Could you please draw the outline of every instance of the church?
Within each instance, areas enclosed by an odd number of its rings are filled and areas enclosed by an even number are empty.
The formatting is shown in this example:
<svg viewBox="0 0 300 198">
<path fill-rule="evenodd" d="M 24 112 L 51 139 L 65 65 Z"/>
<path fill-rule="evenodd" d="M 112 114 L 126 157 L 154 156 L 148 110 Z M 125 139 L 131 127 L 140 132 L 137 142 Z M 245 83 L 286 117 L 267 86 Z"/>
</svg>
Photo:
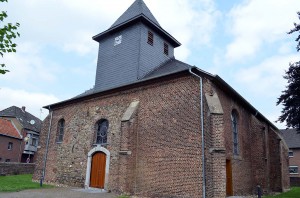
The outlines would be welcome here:
<svg viewBox="0 0 300 198">
<path fill-rule="evenodd" d="M 160 25 L 143 0 L 135 0 L 133 4 L 114 22 L 110 28 L 94 36 L 93 40 L 99 43 L 99 49 L 95 83 L 93 88 L 73 98 L 43 107 L 49 110 L 49 114 L 43 122 L 34 178 L 49 183 L 81 187 L 144 197 L 201 198 L 220 198 L 228 196 L 256 194 L 258 184 L 264 193 L 284 191 L 289 188 L 288 165 L 288 148 L 276 127 L 254 107 L 221 78 L 217 75 L 213 75 L 199 68 L 177 60 L 174 56 L 174 49 L 182 45 Z"/>
</svg>

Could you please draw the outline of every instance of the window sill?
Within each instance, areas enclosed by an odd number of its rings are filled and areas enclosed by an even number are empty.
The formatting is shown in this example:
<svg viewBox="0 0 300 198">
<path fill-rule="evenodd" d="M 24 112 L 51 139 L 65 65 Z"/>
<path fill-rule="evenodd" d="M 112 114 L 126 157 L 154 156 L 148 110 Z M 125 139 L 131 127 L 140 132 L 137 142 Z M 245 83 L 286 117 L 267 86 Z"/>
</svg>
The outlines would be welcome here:
<svg viewBox="0 0 300 198">
<path fill-rule="evenodd" d="M 299 173 L 288 173 L 291 175 L 299 175 Z"/>
<path fill-rule="evenodd" d="M 106 146 L 110 144 L 107 143 L 103 143 L 105 144 L 93 144 L 93 146 Z"/>
<path fill-rule="evenodd" d="M 244 159 L 239 155 L 235 155 L 234 154 L 233 159 L 242 161 Z"/>
</svg>

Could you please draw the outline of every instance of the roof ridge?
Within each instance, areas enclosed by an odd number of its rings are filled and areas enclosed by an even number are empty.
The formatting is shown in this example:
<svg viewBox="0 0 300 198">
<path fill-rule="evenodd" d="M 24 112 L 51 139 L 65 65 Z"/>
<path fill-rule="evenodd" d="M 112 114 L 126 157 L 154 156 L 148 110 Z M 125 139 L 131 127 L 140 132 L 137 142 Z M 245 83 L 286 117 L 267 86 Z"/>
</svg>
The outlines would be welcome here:
<svg viewBox="0 0 300 198">
<path fill-rule="evenodd" d="M 149 20 L 160 27 L 160 25 L 150 10 L 144 2 L 143 0 L 135 0 L 132 5 L 115 21 L 109 29 L 121 25 L 119 24 L 123 24 L 131 19 L 136 17 L 137 16 L 143 15 Z"/>
</svg>

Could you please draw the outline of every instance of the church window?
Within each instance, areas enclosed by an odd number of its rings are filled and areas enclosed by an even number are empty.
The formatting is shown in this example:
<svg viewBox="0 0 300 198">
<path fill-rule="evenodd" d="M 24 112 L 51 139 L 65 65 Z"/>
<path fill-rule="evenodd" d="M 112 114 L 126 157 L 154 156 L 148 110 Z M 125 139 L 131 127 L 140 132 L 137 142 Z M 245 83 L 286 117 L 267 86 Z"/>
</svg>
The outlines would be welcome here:
<svg viewBox="0 0 300 198">
<path fill-rule="evenodd" d="M 164 43 L 164 54 L 168 56 L 169 54 L 169 47 L 167 43 Z"/>
<path fill-rule="evenodd" d="M 152 32 L 150 31 L 148 31 L 148 39 L 147 43 L 152 46 L 153 46 L 154 40 L 154 36 Z"/>
<path fill-rule="evenodd" d="M 234 155 L 239 155 L 239 149 L 238 132 L 238 115 L 236 111 L 234 111 L 236 110 L 232 111 L 231 118 L 232 123 L 233 137 L 233 151 Z"/>
<path fill-rule="evenodd" d="M 97 122 L 96 127 L 96 139 L 95 143 L 97 144 L 104 145 L 102 144 L 107 144 L 107 136 L 109 123 L 108 120 L 104 119 L 101 119 L 101 120 Z"/>
<path fill-rule="evenodd" d="M 61 143 L 63 141 L 64 133 L 65 121 L 66 120 L 63 119 L 59 120 L 58 124 L 57 135 L 57 143 Z"/>
</svg>

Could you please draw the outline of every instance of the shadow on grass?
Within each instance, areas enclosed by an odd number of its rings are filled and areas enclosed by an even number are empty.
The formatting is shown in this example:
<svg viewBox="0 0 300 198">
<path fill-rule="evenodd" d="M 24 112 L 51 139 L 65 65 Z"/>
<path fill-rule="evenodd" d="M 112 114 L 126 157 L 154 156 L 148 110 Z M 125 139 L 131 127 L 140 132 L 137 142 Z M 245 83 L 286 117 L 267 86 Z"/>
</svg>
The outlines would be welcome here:
<svg viewBox="0 0 300 198">
<path fill-rule="evenodd" d="M 48 185 L 44 185 L 44 183 L 42 187 L 40 187 L 40 184 L 35 182 L 32 182 L 32 174 L 28 174 L 26 175 L 22 175 L 4 176 L 0 176 L 0 192 L 16 192 L 28 189 L 33 189 L 48 188 L 52 188 L 55 186 Z"/>
</svg>

